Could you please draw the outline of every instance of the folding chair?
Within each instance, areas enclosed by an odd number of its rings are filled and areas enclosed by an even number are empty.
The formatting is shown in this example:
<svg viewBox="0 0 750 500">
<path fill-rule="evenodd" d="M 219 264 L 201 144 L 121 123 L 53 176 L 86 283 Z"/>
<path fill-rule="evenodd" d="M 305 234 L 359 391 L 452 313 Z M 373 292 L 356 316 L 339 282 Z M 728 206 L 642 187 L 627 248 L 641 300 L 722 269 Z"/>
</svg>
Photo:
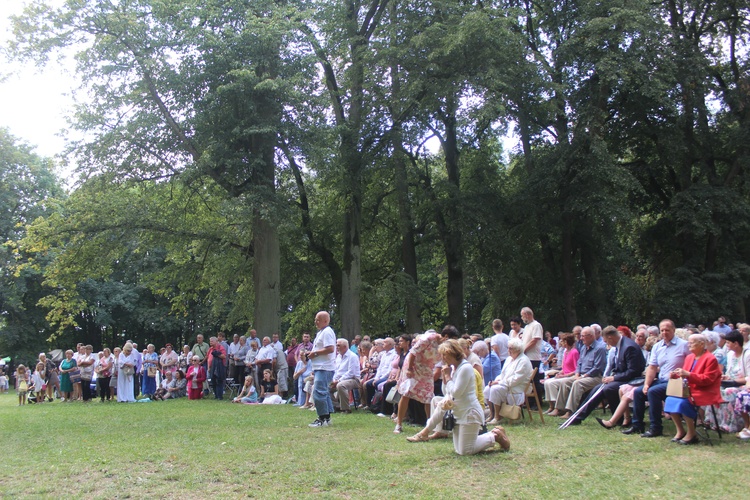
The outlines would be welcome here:
<svg viewBox="0 0 750 500">
<path fill-rule="evenodd" d="M 234 382 L 234 378 L 226 378 L 225 383 L 225 390 L 229 395 L 231 400 L 238 395 L 238 391 L 239 385 Z"/>
<path fill-rule="evenodd" d="M 696 432 L 701 439 L 704 440 L 713 446 L 712 438 L 710 434 L 711 431 L 715 431 L 717 434 L 720 441 L 722 438 L 722 433 L 717 416 L 716 411 L 717 406 L 729 404 L 728 402 L 725 402 L 710 406 L 711 415 L 712 415 L 715 428 L 712 427 L 705 414 L 700 425 L 696 424 Z M 697 406 L 698 413 L 700 414 L 700 408 Z"/>
<path fill-rule="evenodd" d="M 534 368 L 532 372 L 531 377 L 524 392 L 524 405 L 521 406 L 522 412 L 523 414 L 523 407 L 525 406 L 528 412 L 530 421 L 533 421 L 532 413 L 529 400 L 529 396 L 533 396 L 536 403 L 538 413 L 543 424 L 544 421 L 541 402 L 538 395 L 534 381 L 538 368 Z"/>
</svg>

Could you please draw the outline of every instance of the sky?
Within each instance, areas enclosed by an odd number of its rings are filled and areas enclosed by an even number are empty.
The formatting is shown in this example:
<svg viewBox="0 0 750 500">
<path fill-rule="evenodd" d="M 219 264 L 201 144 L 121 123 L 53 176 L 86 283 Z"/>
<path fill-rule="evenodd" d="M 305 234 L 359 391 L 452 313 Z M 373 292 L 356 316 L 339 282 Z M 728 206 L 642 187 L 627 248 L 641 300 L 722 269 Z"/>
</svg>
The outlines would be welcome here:
<svg viewBox="0 0 750 500">
<path fill-rule="evenodd" d="M 37 153 L 46 157 L 55 157 L 63 151 L 65 144 L 64 136 L 66 127 L 65 116 L 72 113 L 73 105 L 72 91 L 77 87 L 72 72 L 72 62 L 68 68 L 51 60 L 44 68 L 38 68 L 32 63 L 8 62 L 4 54 L 0 57 L 0 126 L 9 129 L 12 135 L 34 147 Z M 27 2 L 20 0 L 0 0 L 0 46 L 5 47 L 12 34 L 9 19 L 10 15 L 19 14 Z"/>
<path fill-rule="evenodd" d="M 35 148 L 36 153 L 42 156 L 54 158 L 61 164 L 60 157 L 65 147 L 65 137 L 70 135 L 65 117 L 72 114 L 75 101 L 73 97 L 77 84 L 74 74 L 73 61 L 69 58 L 61 63 L 54 60 L 49 61 L 44 67 L 38 67 L 33 64 L 7 60 L 2 50 L 13 36 L 9 16 L 20 14 L 28 1 L 24 0 L 0 0 L 0 126 L 9 129 L 12 135 Z M 58 168 L 58 173 L 69 187 L 73 184 L 73 165 Z M 517 139 L 512 132 L 503 138 L 506 160 L 508 151 L 517 145 Z M 440 147 L 436 140 L 429 148 L 436 150 Z M 48 0 L 54 3 L 60 0 Z"/>
</svg>

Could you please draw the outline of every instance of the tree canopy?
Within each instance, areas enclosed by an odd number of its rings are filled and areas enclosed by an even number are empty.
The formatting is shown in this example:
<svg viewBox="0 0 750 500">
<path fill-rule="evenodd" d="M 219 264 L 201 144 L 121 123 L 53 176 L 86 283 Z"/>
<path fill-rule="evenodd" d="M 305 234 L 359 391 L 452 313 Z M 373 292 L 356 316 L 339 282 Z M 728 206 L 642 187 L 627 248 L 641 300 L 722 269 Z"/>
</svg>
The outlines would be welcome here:
<svg viewBox="0 0 750 500">
<path fill-rule="evenodd" d="M 491 318 L 515 316 L 522 305 L 531 306 L 548 330 L 567 330 L 577 323 L 653 322 L 666 315 L 680 322 L 709 321 L 720 314 L 744 319 L 750 290 L 747 237 L 750 112 L 749 3 L 737 1 L 527 1 L 468 2 L 388 0 L 300 1 L 244 0 L 129 0 L 117 1 L 69 0 L 56 7 L 34 1 L 14 23 L 13 56 L 42 63 L 63 46 L 75 52 L 83 99 L 71 121 L 86 139 L 69 145 L 81 176 L 70 197 L 22 222 L 29 232 L 2 233 L 18 250 L 15 274 L 32 271 L 43 277 L 36 302 L 46 315 L 48 338 L 90 329 L 106 343 L 122 337 L 188 339 L 197 332 L 221 329 L 297 335 L 310 328 L 316 310 L 330 310 L 340 335 L 409 333 L 450 322 L 465 330 L 488 332 Z M 519 145 L 505 151 L 511 136 Z"/>
</svg>

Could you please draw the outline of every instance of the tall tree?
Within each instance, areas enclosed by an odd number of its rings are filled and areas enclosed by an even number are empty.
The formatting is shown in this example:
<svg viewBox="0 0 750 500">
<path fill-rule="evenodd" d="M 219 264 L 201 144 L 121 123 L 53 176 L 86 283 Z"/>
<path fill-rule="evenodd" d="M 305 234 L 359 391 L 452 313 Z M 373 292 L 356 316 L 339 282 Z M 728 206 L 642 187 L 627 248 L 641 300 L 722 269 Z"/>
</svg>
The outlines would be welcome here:
<svg viewBox="0 0 750 500">
<path fill-rule="evenodd" d="M 16 263 L 29 255 L 18 243 L 26 235 L 26 226 L 38 218 L 47 215 L 53 211 L 64 194 L 59 182 L 53 171 L 53 162 L 34 153 L 33 148 L 11 135 L 7 129 L 0 128 L 0 355 L 18 357 L 23 361 L 33 360 L 40 351 L 46 350 L 50 327 L 45 318 L 45 310 L 36 304 L 49 291 L 44 285 L 41 267 L 31 267 L 21 270 L 17 269 Z"/>
<path fill-rule="evenodd" d="M 247 206 L 251 214 L 244 223 L 253 236 L 247 250 L 253 257 L 253 286 L 247 288 L 255 296 L 252 320 L 259 330 L 269 332 L 280 330 L 280 305 L 279 244 L 273 207 L 276 203 L 274 149 L 282 110 L 285 69 L 294 75 L 299 68 L 281 67 L 281 52 L 288 31 L 283 28 L 289 17 L 269 1 L 240 2 L 225 0 L 210 2 L 155 2 L 148 0 L 129 0 L 122 2 L 68 2 L 56 10 L 41 2 L 33 3 L 16 23 L 17 34 L 16 55 L 42 60 L 57 47 L 71 46 L 77 51 L 78 70 L 92 100 L 80 108 L 73 123 L 94 140 L 75 145 L 79 164 L 86 172 L 106 172 L 118 179 L 156 180 L 179 176 L 182 182 L 191 183 L 204 176 L 215 182 L 238 207 Z"/>
</svg>

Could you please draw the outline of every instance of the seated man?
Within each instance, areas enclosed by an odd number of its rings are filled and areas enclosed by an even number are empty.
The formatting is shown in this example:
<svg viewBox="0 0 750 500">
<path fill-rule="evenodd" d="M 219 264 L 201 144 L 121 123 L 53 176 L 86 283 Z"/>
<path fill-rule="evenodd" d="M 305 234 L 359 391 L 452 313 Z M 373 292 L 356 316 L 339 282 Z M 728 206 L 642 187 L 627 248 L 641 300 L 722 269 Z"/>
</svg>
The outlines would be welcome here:
<svg viewBox="0 0 750 500">
<path fill-rule="evenodd" d="M 570 377 L 549 379 L 544 384 L 550 400 L 555 402 L 554 407 L 550 415 L 557 416 L 567 419 L 577 410 L 584 395 L 601 383 L 601 379 L 606 363 L 606 351 L 605 347 L 596 342 L 596 338 L 593 328 L 587 326 L 581 330 L 580 336 L 581 344 L 578 363 L 574 376 Z"/>
<path fill-rule="evenodd" d="M 644 384 L 642 389 L 636 388 L 633 398 L 634 411 L 631 428 L 621 431 L 625 434 L 633 434 L 637 433 L 646 438 L 662 436 L 662 418 L 663 404 L 666 397 L 666 389 L 672 370 L 681 369 L 685 359 L 689 352 L 687 341 L 675 336 L 675 325 L 671 320 L 666 319 L 660 322 L 659 327 L 662 338 L 653 348 L 650 355 Z M 645 400 L 649 402 L 650 429 L 644 433 Z"/>
<path fill-rule="evenodd" d="M 336 361 L 336 367 L 330 387 L 331 396 L 335 410 L 345 413 L 351 413 L 349 402 L 350 391 L 360 388 L 360 373 L 359 356 L 349 349 L 349 345 L 347 340 L 341 338 L 336 341 L 337 356 Z"/>
<path fill-rule="evenodd" d="M 610 325 L 604 329 L 602 333 L 605 342 L 611 347 L 616 349 L 615 364 L 611 376 L 602 378 L 602 384 L 594 388 L 585 408 L 576 419 L 572 421 L 570 425 L 579 425 L 598 406 L 601 401 L 606 400 L 612 410 L 618 407 L 620 398 L 619 393 L 619 386 L 641 376 L 645 366 L 645 362 L 639 346 L 631 339 L 623 336 L 615 327 Z"/>
</svg>

